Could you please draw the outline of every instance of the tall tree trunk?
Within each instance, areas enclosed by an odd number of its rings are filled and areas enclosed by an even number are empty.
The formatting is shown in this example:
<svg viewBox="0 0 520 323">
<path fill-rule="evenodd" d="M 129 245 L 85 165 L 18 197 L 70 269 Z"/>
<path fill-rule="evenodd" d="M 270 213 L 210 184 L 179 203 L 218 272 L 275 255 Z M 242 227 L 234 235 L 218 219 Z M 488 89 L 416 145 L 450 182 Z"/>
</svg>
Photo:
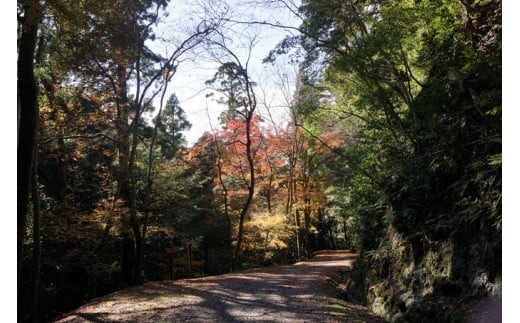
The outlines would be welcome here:
<svg viewBox="0 0 520 323">
<path fill-rule="evenodd" d="M 239 260 L 242 241 L 244 228 L 244 222 L 254 195 L 255 179 L 254 163 L 252 150 L 251 129 L 251 122 L 253 115 L 254 109 L 251 109 L 251 111 L 247 111 L 248 115 L 245 120 L 246 126 L 246 156 L 248 163 L 250 180 L 248 186 L 248 195 L 240 213 L 239 224 L 237 239 L 237 244 L 235 249 L 234 256 L 232 262 L 232 270 L 235 271 L 236 269 L 237 263 Z"/>
<path fill-rule="evenodd" d="M 123 232 L 120 238 L 121 258 L 121 265 L 120 288 L 128 287 L 133 284 L 134 270 L 134 261 L 135 247 L 135 243 L 131 235 L 127 232 Z"/>
<path fill-rule="evenodd" d="M 138 225 L 137 230 L 137 234 L 134 230 L 135 241 L 134 272 L 133 284 L 137 285 L 143 283 L 143 273 L 142 266 L 143 256 L 142 258 L 143 252 L 144 242 L 142 237 L 140 229 Z"/>
<path fill-rule="evenodd" d="M 324 249 L 326 248 L 325 243 L 325 237 L 326 233 L 324 232 L 325 228 L 324 219 L 324 215 L 321 208 L 319 208 L 318 211 L 317 216 L 317 220 L 320 226 L 318 231 L 317 238 L 317 248 L 320 249 Z"/>
<path fill-rule="evenodd" d="M 210 266 L 209 261 L 209 250 L 208 235 L 206 232 L 204 237 L 203 244 L 203 249 L 204 267 L 204 274 L 208 274 Z"/>
<path fill-rule="evenodd" d="M 150 145 L 148 156 L 147 183 L 144 195 L 144 205 L 146 209 L 142 225 L 141 236 L 139 241 L 135 242 L 140 244 L 136 246 L 136 270 L 140 271 L 141 269 L 144 256 L 144 242 L 146 237 L 148 220 L 150 211 L 149 206 L 153 181 L 153 154 L 157 138 L 158 130 L 158 126 L 161 122 L 161 116 L 164 104 L 164 96 L 165 96 L 169 81 L 173 77 L 174 73 L 171 73 L 171 68 L 167 72 L 167 76 L 161 96 L 159 109 Z M 139 278 L 137 282 L 141 282 Z"/>
<path fill-rule="evenodd" d="M 193 277 L 193 256 L 192 243 L 190 242 L 189 241 L 187 245 L 188 257 L 188 275 L 190 278 Z"/>
<path fill-rule="evenodd" d="M 134 237 L 135 246 L 134 263 L 134 275 L 132 280 L 132 284 L 139 284 L 142 282 L 141 267 L 141 260 L 139 256 L 142 252 L 142 245 L 141 226 L 137 214 L 137 175 L 135 166 L 137 157 L 137 147 L 138 143 L 139 125 L 141 114 L 141 88 L 141 68 L 140 51 L 142 47 L 138 45 L 137 48 L 136 64 L 135 68 L 136 76 L 136 94 L 133 102 L 134 116 L 132 123 L 132 140 L 128 164 L 129 194 L 129 199 L 128 201 L 130 217 L 130 224 Z"/>
<path fill-rule="evenodd" d="M 139 112 L 139 107 L 136 107 L 136 119 L 134 119 L 132 144 L 128 168 L 130 189 L 129 203 L 130 209 L 130 223 L 134 237 L 135 246 L 133 278 L 132 284 L 139 284 L 142 282 L 141 267 L 141 260 L 139 256 L 142 252 L 142 245 L 141 226 L 137 214 L 137 193 L 136 191 L 137 177 L 135 165 L 137 151 L 138 134 Z"/>
<path fill-rule="evenodd" d="M 266 196 L 268 213 L 271 215 L 272 213 L 272 205 L 271 198 L 272 192 L 273 174 L 272 168 L 270 168 L 269 182 Z"/>
<path fill-rule="evenodd" d="M 327 236 L 331 244 L 332 249 L 336 250 L 337 248 L 334 238 L 333 228 L 329 226 L 328 230 L 326 231 L 328 232 Z"/>
<path fill-rule="evenodd" d="M 19 40 L 17 69 L 18 68 L 17 90 L 19 113 L 18 119 L 17 176 L 17 262 L 18 266 L 17 271 L 18 293 L 18 317 L 21 318 L 21 292 L 22 280 L 21 273 L 23 253 L 23 244 L 28 206 L 29 190 L 31 179 L 31 170 L 33 165 L 33 161 L 35 142 L 35 137 L 39 112 L 37 100 L 38 94 L 34 71 L 34 59 L 37 37 L 38 26 L 41 19 L 41 3 L 37 0 L 24 2 L 24 21 L 21 27 L 21 34 Z"/>
<path fill-rule="evenodd" d="M 39 321 L 39 289 L 41 261 L 40 214 L 40 203 L 38 186 L 37 175 L 37 148 L 35 148 L 31 186 L 32 194 L 33 216 L 33 256 L 32 289 L 32 304 L 31 311 L 32 321 L 36 323 Z"/>
<path fill-rule="evenodd" d="M 113 89 L 116 97 L 117 117 L 115 124 L 118 142 L 118 157 L 119 168 L 117 176 L 117 187 L 112 204 L 114 208 L 119 197 L 124 201 L 125 206 L 129 208 L 131 199 L 129 175 L 130 129 L 128 122 L 128 109 L 130 102 L 128 97 L 127 74 L 125 67 L 121 65 L 117 67 L 116 76 L 116 81 Z M 120 287 L 125 287 L 133 285 L 134 267 L 135 240 L 130 237 L 126 231 L 121 237 L 121 278 Z M 107 235 L 110 229 L 107 224 L 106 233 Z"/>
<path fill-rule="evenodd" d="M 347 248 L 353 251 L 352 249 L 353 249 L 348 233 L 348 228 L 346 219 L 343 219 L 343 226 L 344 236 L 346 247 Z"/>
<path fill-rule="evenodd" d="M 311 211 L 311 156 L 307 153 L 305 153 L 305 157 L 301 160 L 302 164 L 301 179 L 302 177 L 303 203 L 303 215 L 304 225 L 300 229 L 302 241 L 302 248 L 305 256 L 309 256 L 310 246 L 310 233 Z"/>
<path fill-rule="evenodd" d="M 289 157 L 289 169 L 287 191 L 286 212 L 288 216 L 292 210 L 292 206 L 294 202 L 294 189 L 293 191 L 294 184 L 293 186 L 294 178 L 294 165 L 295 155 L 294 150 Z"/>
<path fill-rule="evenodd" d="M 130 128 L 128 122 L 128 112 L 127 112 L 129 104 L 128 91 L 126 82 L 127 76 L 125 66 L 118 66 L 117 71 L 117 85 L 114 85 L 114 90 L 116 98 L 117 114 L 117 119 L 115 123 L 117 133 L 118 147 L 118 160 L 119 164 L 118 183 L 118 188 L 119 194 L 127 203 L 130 196 L 128 168 L 130 144 Z"/>
<path fill-rule="evenodd" d="M 300 225 L 299 210 L 296 210 L 295 213 L 295 219 L 294 217 L 295 225 L 295 229 L 297 256 L 297 261 L 300 261 L 301 257 L 300 242 Z"/>
<path fill-rule="evenodd" d="M 230 266 L 230 271 L 233 271 L 234 266 L 233 261 L 234 255 L 233 257 L 232 238 L 232 227 L 231 220 L 229 212 L 228 197 L 228 192 L 227 187 L 223 179 L 222 160 L 222 153 L 220 149 L 219 142 L 216 131 L 212 129 L 213 133 L 216 147 L 217 157 L 217 169 L 219 182 L 222 188 L 222 192 L 224 205 L 224 215 L 226 220 L 226 224 L 227 244 L 229 258 L 231 263 Z"/>
<path fill-rule="evenodd" d="M 305 205 L 303 209 L 303 217 L 304 223 L 301 229 L 302 233 L 302 246 L 303 252 L 305 257 L 308 257 L 310 249 L 310 237 L 309 239 L 310 231 L 311 212 L 310 205 L 310 199 L 307 197 L 305 197 L 304 200 Z"/>
</svg>

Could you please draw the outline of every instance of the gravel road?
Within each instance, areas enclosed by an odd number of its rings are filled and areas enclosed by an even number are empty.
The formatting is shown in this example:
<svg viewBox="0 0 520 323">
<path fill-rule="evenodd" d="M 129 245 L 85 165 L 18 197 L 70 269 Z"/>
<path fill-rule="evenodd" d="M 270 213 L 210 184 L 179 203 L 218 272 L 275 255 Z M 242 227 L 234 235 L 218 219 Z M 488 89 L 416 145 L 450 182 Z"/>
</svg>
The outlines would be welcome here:
<svg viewBox="0 0 520 323">
<path fill-rule="evenodd" d="M 291 322 L 384 322 L 379 318 L 373 315 L 364 307 L 341 299 L 339 289 L 333 278 L 350 266 L 357 255 L 343 251 L 321 251 L 310 261 L 301 262 L 293 265 L 261 268 L 217 276 L 173 281 L 150 282 L 143 285 L 123 290 L 92 301 L 63 317 L 57 322 L 242 322 L 246 321 Z"/>
</svg>

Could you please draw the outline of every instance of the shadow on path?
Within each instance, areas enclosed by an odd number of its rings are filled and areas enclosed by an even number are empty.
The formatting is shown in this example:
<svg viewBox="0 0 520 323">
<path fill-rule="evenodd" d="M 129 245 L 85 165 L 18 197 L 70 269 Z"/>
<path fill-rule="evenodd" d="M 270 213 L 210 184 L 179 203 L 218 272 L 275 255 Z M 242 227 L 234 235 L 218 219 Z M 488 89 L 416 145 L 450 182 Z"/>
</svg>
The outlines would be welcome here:
<svg viewBox="0 0 520 323">
<path fill-rule="evenodd" d="M 339 291 L 328 282 L 328 277 L 348 269 L 357 254 L 342 251 L 323 251 L 315 254 L 312 260 L 291 265 L 253 269 L 224 275 L 185 280 L 152 282 L 114 293 L 83 306 L 63 318 L 59 322 L 175 322 L 179 321 L 200 322 L 286 321 L 297 322 L 384 322 L 362 306 L 346 302 L 339 297 Z"/>
</svg>

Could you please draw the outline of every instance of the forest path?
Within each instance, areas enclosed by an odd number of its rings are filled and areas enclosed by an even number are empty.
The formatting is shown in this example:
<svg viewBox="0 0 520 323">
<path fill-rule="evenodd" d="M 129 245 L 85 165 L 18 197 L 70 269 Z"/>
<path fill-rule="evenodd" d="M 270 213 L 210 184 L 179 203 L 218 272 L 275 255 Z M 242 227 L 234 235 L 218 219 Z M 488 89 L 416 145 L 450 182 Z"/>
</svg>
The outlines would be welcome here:
<svg viewBox="0 0 520 323">
<path fill-rule="evenodd" d="M 229 274 L 193 279 L 153 282 L 113 293 L 85 305 L 64 317 L 57 322 L 174 322 L 182 321 L 197 322 L 232 322 L 255 321 L 297 322 L 384 322 L 379 318 L 373 315 L 363 306 L 347 302 L 340 297 L 341 289 L 333 284 L 334 278 L 351 266 L 357 255 L 344 251 L 319 251 L 312 260 L 298 263 L 293 265 L 259 268 Z"/>
</svg>

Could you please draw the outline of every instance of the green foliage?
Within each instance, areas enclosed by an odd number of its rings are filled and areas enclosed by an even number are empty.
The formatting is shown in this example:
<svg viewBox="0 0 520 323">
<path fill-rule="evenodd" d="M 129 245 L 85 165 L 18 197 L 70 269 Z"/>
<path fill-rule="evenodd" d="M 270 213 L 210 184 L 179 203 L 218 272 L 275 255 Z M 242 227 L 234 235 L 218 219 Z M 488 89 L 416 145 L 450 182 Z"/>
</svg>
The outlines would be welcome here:
<svg viewBox="0 0 520 323">
<path fill-rule="evenodd" d="M 172 94 L 168 100 L 161 114 L 160 119 L 156 117 L 155 121 L 158 131 L 158 138 L 157 142 L 161 148 L 161 152 L 164 158 L 171 160 L 176 156 L 178 150 L 184 143 L 184 139 L 181 131 L 189 130 L 191 126 L 190 122 L 188 121 L 184 111 L 179 104 L 179 102 L 175 94 Z"/>
<path fill-rule="evenodd" d="M 344 131 L 343 145 L 335 149 L 335 157 L 321 163 L 333 177 L 328 192 L 330 206 L 345 214 L 364 260 L 360 260 L 352 284 L 355 295 L 374 304 L 384 300 L 378 312 L 410 319 L 430 305 L 432 300 L 424 297 L 406 279 L 430 281 L 443 266 L 428 258 L 448 245 L 452 247 L 449 282 L 458 285 L 457 296 L 491 293 L 490 289 L 501 276 L 501 132 L 500 128 L 501 74 L 500 54 L 501 9 L 498 1 L 469 3 L 425 1 L 307 1 L 301 9 L 307 17 L 303 25 L 302 46 L 308 51 L 302 70 L 299 112 L 307 128 L 315 137 L 335 129 Z M 408 254 L 403 254 L 386 245 L 391 236 L 398 236 Z M 413 294 L 417 301 L 413 303 L 390 302 L 391 294 L 400 295 Z M 383 297 L 377 300 L 368 292 L 369 288 L 378 290 Z M 399 271 L 408 266 L 415 266 L 409 274 Z M 432 291 L 444 289 L 433 284 Z M 391 284 L 402 280 L 401 287 Z M 390 235 L 386 227 L 396 231 Z M 324 72 L 317 73 L 320 65 Z"/>
<path fill-rule="evenodd" d="M 225 96 L 219 98 L 217 102 L 226 106 L 227 110 L 222 113 L 219 119 L 222 125 L 226 128 L 226 121 L 229 119 L 235 119 L 241 117 L 245 119 L 245 114 L 242 110 L 247 111 L 255 109 L 256 103 L 254 95 L 252 97 L 252 87 L 256 84 L 250 80 L 250 77 L 245 69 L 239 64 L 235 62 L 226 62 L 221 65 L 212 79 L 206 81 L 207 85 L 216 86 L 214 87 Z"/>
</svg>

